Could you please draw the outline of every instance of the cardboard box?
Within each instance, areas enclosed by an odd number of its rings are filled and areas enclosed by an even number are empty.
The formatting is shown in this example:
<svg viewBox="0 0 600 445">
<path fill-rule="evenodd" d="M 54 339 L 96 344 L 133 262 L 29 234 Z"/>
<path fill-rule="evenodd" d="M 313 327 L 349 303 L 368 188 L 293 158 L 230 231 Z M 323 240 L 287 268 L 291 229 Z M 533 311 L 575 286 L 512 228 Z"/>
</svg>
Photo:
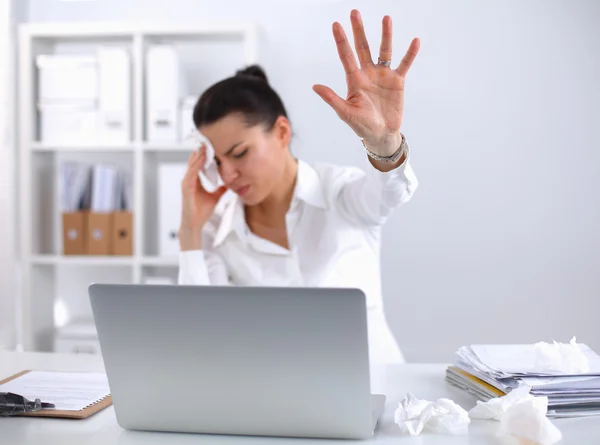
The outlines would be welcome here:
<svg viewBox="0 0 600 445">
<path fill-rule="evenodd" d="M 111 242 L 111 253 L 114 255 L 122 255 L 129 256 L 133 254 L 133 217 L 131 212 L 123 211 L 113 213 L 113 218 Z"/>
<path fill-rule="evenodd" d="M 40 140 L 45 143 L 52 144 L 66 144 L 89 143 L 96 140 L 98 113 L 94 101 L 86 102 L 59 104 L 48 103 L 39 105 L 40 131 Z"/>
<path fill-rule="evenodd" d="M 63 255 L 112 255 L 129 256 L 133 255 L 133 216 L 131 212 L 123 211 L 104 213 L 97 213 L 85 211 L 62 214 L 63 234 Z"/>
<path fill-rule="evenodd" d="M 111 255 L 111 244 L 113 229 L 113 213 L 95 213 L 91 212 L 88 216 L 87 233 L 87 255 Z"/>
<path fill-rule="evenodd" d="M 87 248 L 86 240 L 87 230 L 87 212 L 71 212 L 62 214 L 63 236 L 63 255 L 82 255 L 86 254 Z"/>
</svg>

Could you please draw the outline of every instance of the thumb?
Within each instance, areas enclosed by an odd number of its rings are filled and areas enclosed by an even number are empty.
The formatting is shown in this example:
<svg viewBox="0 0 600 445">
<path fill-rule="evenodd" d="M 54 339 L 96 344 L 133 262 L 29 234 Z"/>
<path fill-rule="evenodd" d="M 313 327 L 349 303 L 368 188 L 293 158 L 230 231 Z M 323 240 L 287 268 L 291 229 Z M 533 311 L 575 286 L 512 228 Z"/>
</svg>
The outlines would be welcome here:
<svg viewBox="0 0 600 445">
<path fill-rule="evenodd" d="M 314 85 L 313 89 L 324 101 L 330 105 L 341 119 L 345 121 L 345 117 L 347 114 L 347 106 L 346 101 L 339 96 L 330 88 L 323 85 Z"/>
</svg>

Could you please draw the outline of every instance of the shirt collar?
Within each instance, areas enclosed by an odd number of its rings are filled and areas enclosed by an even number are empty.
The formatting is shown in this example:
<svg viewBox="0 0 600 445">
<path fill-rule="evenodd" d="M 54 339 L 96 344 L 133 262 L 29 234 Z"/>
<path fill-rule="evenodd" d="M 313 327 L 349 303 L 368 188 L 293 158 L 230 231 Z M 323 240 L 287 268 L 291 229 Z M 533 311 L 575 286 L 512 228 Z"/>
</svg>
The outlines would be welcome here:
<svg viewBox="0 0 600 445">
<path fill-rule="evenodd" d="M 313 167 L 301 160 L 298 160 L 298 168 L 297 179 L 294 194 L 294 198 L 297 198 L 315 207 L 322 209 L 327 209 L 327 204 L 324 195 L 320 177 Z"/>
<path fill-rule="evenodd" d="M 291 205 L 292 208 L 298 199 L 310 205 L 320 209 L 327 209 L 327 204 L 324 196 L 320 178 L 317 172 L 307 163 L 298 159 L 298 167 L 297 178 Z M 240 239 L 244 239 L 248 229 L 245 219 L 243 204 L 237 195 L 232 194 L 231 198 L 225 205 L 221 220 L 215 235 L 214 244 L 216 246 L 220 245 L 230 233 L 236 232 Z"/>
</svg>

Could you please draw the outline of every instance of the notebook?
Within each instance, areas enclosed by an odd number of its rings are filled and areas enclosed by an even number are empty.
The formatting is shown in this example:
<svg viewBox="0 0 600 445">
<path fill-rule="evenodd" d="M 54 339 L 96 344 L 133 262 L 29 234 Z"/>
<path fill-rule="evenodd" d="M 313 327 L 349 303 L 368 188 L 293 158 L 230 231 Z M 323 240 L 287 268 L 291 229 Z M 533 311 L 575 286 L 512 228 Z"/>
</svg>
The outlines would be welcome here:
<svg viewBox="0 0 600 445">
<path fill-rule="evenodd" d="M 0 382 L 0 392 L 11 392 L 21 395 L 30 400 L 38 398 L 43 402 L 55 403 L 55 408 L 31 413 L 24 413 L 23 416 L 54 417 L 80 419 L 86 418 L 95 413 L 111 405 L 112 401 L 110 390 L 106 374 L 102 373 L 67 372 L 29 371 L 24 371 Z"/>
</svg>

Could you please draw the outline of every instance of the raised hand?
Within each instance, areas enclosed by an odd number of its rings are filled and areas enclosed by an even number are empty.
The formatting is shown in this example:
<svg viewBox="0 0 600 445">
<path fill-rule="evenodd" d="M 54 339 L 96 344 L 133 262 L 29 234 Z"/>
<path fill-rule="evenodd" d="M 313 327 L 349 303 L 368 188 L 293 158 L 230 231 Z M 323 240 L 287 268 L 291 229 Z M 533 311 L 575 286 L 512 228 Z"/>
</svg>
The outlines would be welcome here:
<svg viewBox="0 0 600 445">
<path fill-rule="evenodd" d="M 384 17 L 382 23 L 382 37 L 379 53 L 378 62 L 374 64 L 366 37 L 361 16 L 356 9 L 350 13 L 355 46 L 360 65 L 357 62 L 342 26 L 337 21 L 333 25 L 333 32 L 339 56 L 346 74 L 348 92 L 345 101 L 330 88 L 323 85 L 315 85 L 312 89 L 332 107 L 340 118 L 350 126 L 359 137 L 363 138 L 367 148 L 377 154 L 383 156 L 390 156 L 398 149 L 401 143 L 400 131 L 403 113 L 405 80 L 408 71 L 417 55 L 420 45 L 419 38 L 414 38 L 397 68 L 390 68 L 392 56 L 392 19 L 388 16 Z"/>
</svg>

